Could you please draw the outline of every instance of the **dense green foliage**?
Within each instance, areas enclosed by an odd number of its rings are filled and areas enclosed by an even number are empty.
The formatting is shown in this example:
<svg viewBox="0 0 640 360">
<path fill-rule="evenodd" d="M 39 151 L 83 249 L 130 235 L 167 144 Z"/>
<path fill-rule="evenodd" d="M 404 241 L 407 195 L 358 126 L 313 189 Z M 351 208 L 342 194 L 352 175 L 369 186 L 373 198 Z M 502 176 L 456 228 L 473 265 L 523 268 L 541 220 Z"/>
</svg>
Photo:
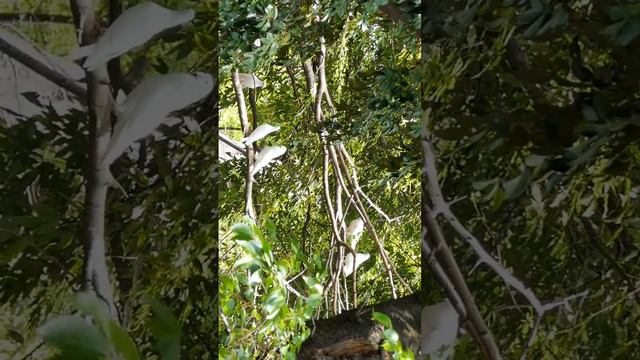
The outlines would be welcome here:
<svg viewBox="0 0 640 360">
<path fill-rule="evenodd" d="M 640 312 L 637 293 L 640 281 L 637 185 L 640 100 L 640 49 L 638 5 L 620 1 L 468 1 L 430 2 L 426 8 L 423 62 L 425 111 L 429 112 L 429 127 L 435 135 L 443 191 L 450 199 L 459 198 L 452 208 L 484 245 L 544 301 L 551 301 L 587 291 L 587 295 L 545 315 L 528 354 L 531 359 L 638 359 Z M 496 275 L 482 266 L 471 272 L 478 259 L 467 246 L 455 241 L 454 252 L 466 273 L 472 290 L 505 358 L 520 357 L 534 325 L 533 313 L 524 299 L 505 287 Z M 458 358 L 474 358 L 479 356 L 457 351 Z"/>
<path fill-rule="evenodd" d="M 140 352 L 133 339 L 116 320 L 110 319 L 108 310 L 104 303 L 92 294 L 88 293 L 79 293 L 73 296 L 72 302 L 74 306 L 83 316 L 88 317 L 91 321 L 77 315 L 68 315 L 50 319 L 37 330 L 47 344 L 57 347 L 60 352 L 55 359 L 84 359 L 88 360 L 113 359 L 136 360 L 142 359 Z M 155 316 L 147 321 L 147 326 L 156 339 L 153 347 L 162 359 L 178 359 L 180 352 L 180 326 L 177 319 L 167 307 L 155 300 L 147 302 Z"/>
<path fill-rule="evenodd" d="M 280 264 L 250 268 L 233 266 L 246 256 L 246 246 L 238 247 L 230 228 L 241 220 L 244 210 L 246 160 L 242 158 L 221 164 L 220 218 L 221 258 L 221 310 L 228 322 L 220 322 L 221 348 L 259 358 L 281 356 L 273 351 L 275 347 L 283 354 L 294 349 L 308 334 L 302 323 L 310 316 L 310 281 L 326 287 L 330 277 L 327 263 L 331 249 L 331 228 L 323 192 L 322 146 L 318 134 L 322 127 L 333 144 L 344 144 L 355 164 L 360 185 L 364 193 L 390 218 L 389 222 L 366 201 L 365 206 L 395 268 L 409 286 L 404 288 L 395 277 L 398 294 L 406 294 L 418 290 L 420 269 L 419 240 L 419 89 L 419 51 L 417 2 L 406 2 L 402 8 L 409 23 L 392 22 L 378 7 L 387 1 L 350 2 L 346 1 L 327 1 L 318 6 L 306 1 L 221 1 L 220 6 L 221 39 L 220 60 L 221 131 L 238 140 L 242 137 L 231 75 L 232 69 L 255 73 L 266 85 L 256 91 L 256 114 L 252 113 L 249 89 L 244 89 L 248 111 L 259 118 L 253 126 L 266 122 L 282 128 L 257 145 L 285 145 L 288 151 L 277 164 L 256 176 L 255 195 L 260 229 L 268 229 L 269 236 L 256 238 Z M 391 288 L 372 236 L 366 231 L 356 251 L 372 255 L 357 271 L 358 303 L 376 303 L 391 297 Z M 304 60 L 315 60 L 320 48 L 320 36 L 325 37 L 327 49 L 326 65 L 327 85 L 336 109 L 319 127 L 311 116 L 312 107 L 302 67 Z M 325 288 L 315 318 L 334 315 L 330 289 Z M 268 318 L 270 291 L 278 291 L 277 299 L 285 299 L 276 318 Z M 342 196 L 347 223 L 358 216 L 347 196 Z M 330 170 L 330 191 L 333 199 L 337 185 Z M 350 276 L 343 290 L 351 292 Z M 263 282 L 251 282 L 253 276 L 259 277 Z M 276 333 L 259 330 L 280 328 Z M 293 291 L 281 284 L 289 281 Z"/>
<path fill-rule="evenodd" d="M 302 342 L 309 334 L 305 322 L 311 319 L 315 311 L 321 305 L 323 288 L 321 284 L 323 278 L 316 269 L 323 269 L 323 264 L 319 255 L 309 260 L 296 243 L 290 244 L 292 252 L 290 256 L 276 258 L 272 250 L 271 243 L 278 240 L 275 229 L 269 228 L 268 237 L 249 221 L 234 226 L 232 239 L 243 249 L 242 256 L 233 266 L 237 269 L 229 275 L 221 275 L 220 282 L 220 326 L 233 330 L 221 332 L 221 343 L 233 346 L 221 346 L 220 356 L 224 358 L 265 358 L 277 348 L 282 358 L 293 359 Z M 300 272 L 302 265 L 306 270 L 298 280 L 289 278 L 289 276 Z"/>
<path fill-rule="evenodd" d="M 211 125 L 215 122 L 215 108 L 203 108 L 190 112 L 191 119 L 160 127 L 154 139 L 145 139 L 142 146 L 135 146 L 113 165 L 111 170 L 130 195 L 126 199 L 119 191 L 108 191 L 106 233 L 109 245 L 107 255 L 123 326 L 130 333 L 145 357 L 153 353 L 150 328 L 145 326 L 150 310 L 142 301 L 149 296 L 159 298 L 175 312 L 183 328 L 182 354 L 191 358 L 210 359 L 217 357 L 216 326 L 217 233 L 216 228 L 216 134 Z M 35 330 L 46 319 L 69 311 L 64 300 L 80 287 L 83 261 L 83 247 L 78 235 L 82 217 L 88 141 L 87 137 L 88 119 L 85 111 L 75 111 L 61 116 L 44 104 L 44 115 L 23 119 L 12 127 L 0 121 L 0 247 L 0 301 L 3 305 L 0 339 L 11 333 L 11 340 L 0 347 L 0 357 L 24 354 L 37 345 Z M 122 83 L 130 89 L 143 79 L 158 73 L 185 71 L 214 71 L 216 11 L 214 2 L 160 1 L 161 5 L 172 8 L 194 8 L 197 16 L 189 25 L 165 34 L 160 38 L 122 57 Z M 77 46 L 72 22 L 52 25 L 45 23 L 17 24 L 36 44 L 62 55 Z M 49 11 L 53 14 L 70 16 L 69 1 L 54 1 L 44 7 L 25 1 L 18 10 L 22 12 Z M 46 34 L 49 27 L 64 28 L 52 41 Z M 99 15 L 106 17 L 108 2 L 100 0 Z M 30 201 L 26 188 L 38 195 Z M 125 9 L 138 3 L 125 2 Z"/>
<path fill-rule="evenodd" d="M 418 117 L 426 111 L 438 158 L 439 177 L 454 212 L 486 248 L 545 302 L 583 294 L 545 315 L 537 326 L 532 308 L 490 270 L 477 264 L 478 256 L 445 225 L 445 234 L 504 358 L 563 359 L 640 359 L 640 213 L 638 207 L 640 163 L 640 5 L 622 1 L 571 0 L 435 1 L 424 2 L 422 59 L 418 49 L 419 1 L 394 1 L 399 17 L 393 19 L 381 9 L 388 1 L 266 1 L 174 1 L 160 2 L 170 8 L 194 7 L 198 14 L 192 23 L 122 57 L 122 85 L 129 89 L 153 73 L 202 70 L 220 73 L 221 131 L 239 141 L 238 108 L 230 77 L 233 70 L 256 74 L 266 85 L 255 92 L 256 108 L 251 108 L 252 91 L 245 90 L 252 126 L 265 122 L 282 127 L 257 145 L 286 145 L 288 153 L 258 175 L 254 190 L 258 225 L 244 217 L 246 161 L 240 158 L 217 165 L 216 118 L 213 107 L 200 109 L 192 120 L 164 126 L 117 161 L 112 170 L 131 197 L 109 191 L 107 221 L 108 257 L 123 322 L 119 327 L 104 318 L 92 300 L 76 296 L 73 309 L 65 300 L 80 287 L 83 251 L 78 235 L 83 208 L 87 141 L 87 112 L 76 110 L 62 116 L 43 103 L 44 114 L 22 119 L 14 126 L 0 119 L 0 339 L 0 357 L 24 356 L 44 338 L 63 352 L 74 334 L 90 340 L 80 350 L 100 354 L 117 351 L 131 359 L 180 352 L 186 358 L 292 358 L 310 332 L 310 319 L 335 315 L 328 262 L 333 250 L 323 187 L 323 148 L 318 134 L 325 129 L 331 144 L 344 145 L 354 163 L 368 214 L 399 276 L 410 286 L 396 283 L 399 296 L 418 290 L 420 274 L 420 154 Z M 357 271 L 357 304 L 376 303 L 391 297 L 391 287 L 372 235 L 365 230 L 357 251 L 372 255 Z M 316 60 L 322 36 L 325 40 L 327 84 L 336 112 L 325 109 L 325 123 L 315 124 L 302 66 L 306 59 Z M 16 27 L 44 49 L 62 56 L 76 46 L 73 25 L 17 22 Z M 384 314 L 372 316 L 385 327 L 383 347 L 399 358 L 411 358 Z M 43 12 L 70 16 L 67 1 L 57 0 L 42 5 L 31 0 L 20 2 L 19 12 Z M 458 360 L 480 358 L 478 349 L 465 334 L 455 347 Z M 353 306 L 352 277 L 341 279 L 342 309 Z M 424 288 L 434 303 L 443 296 L 428 272 Z M 342 198 L 346 223 L 358 216 L 346 196 Z M 74 308 L 93 317 L 93 325 L 69 315 Z M 330 170 L 329 192 L 335 196 L 338 183 Z M 169 309 L 144 302 L 149 297 L 159 298 Z M 50 356 L 54 347 L 44 347 L 33 356 Z M 108 1 L 101 1 L 97 11 L 106 17 Z M 17 11 L 2 4 L 1 11 Z M 218 237 L 221 255 L 218 273 Z"/>
</svg>

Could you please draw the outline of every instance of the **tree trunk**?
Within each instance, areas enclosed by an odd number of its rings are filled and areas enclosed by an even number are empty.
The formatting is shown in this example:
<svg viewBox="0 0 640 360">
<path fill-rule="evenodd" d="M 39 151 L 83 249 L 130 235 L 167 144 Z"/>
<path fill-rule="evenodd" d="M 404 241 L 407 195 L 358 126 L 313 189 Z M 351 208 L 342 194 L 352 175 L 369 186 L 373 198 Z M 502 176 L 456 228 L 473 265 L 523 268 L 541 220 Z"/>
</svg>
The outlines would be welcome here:
<svg viewBox="0 0 640 360">
<path fill-rule="evenodd" d="M 312 334 L 303 344 L 298 354 L 298 359 L 337 359 L 341 358 L 356 359 L 371 359 L 388 358 L 381 349 L 383 341 L 382 333 L 384 329 L 381 325 L 372 319 L 372 311 L 384 313 L 391 319 L 393 327 L 399 335 L 404 347 L 409 349 L 417 355 L 420 344 L 420 327 L 421 303 L 417 294 L 413 294 L 402 298 L 390 300 L 373 306 L 366 306 L 344 312 L 332 318 L 317 320 L 309 324 Z"/>
<path fill-rule="evenodd" d="M 112 104 L 109 77 L 107 72 L 106 63 L 87 73 L 87 86 L 89 125 L 89 135 L 88 164 L 86 171 L 85 211 L 82 232 L 82 238 L 85 251 L 85 262 L 82 287 L 84 291 L 93 291 L 95 295 L 107 304 L 112 318 L 118 320 L 117 311 L 113 296 L 113 289 L 110 281 L 106 258 L 105 222 L 106 200 L 109 178 L 109 169 L 100 160 L 108 145 L 110 137 L 110 117 Z M 75 26 L 78 31 L 80 39 L 80 45 L 88 45 L 96 42 L 101 34 L 100 26 L 95 16 L 95 3 L 91 0 L 70 0 Z"/>
</svg>

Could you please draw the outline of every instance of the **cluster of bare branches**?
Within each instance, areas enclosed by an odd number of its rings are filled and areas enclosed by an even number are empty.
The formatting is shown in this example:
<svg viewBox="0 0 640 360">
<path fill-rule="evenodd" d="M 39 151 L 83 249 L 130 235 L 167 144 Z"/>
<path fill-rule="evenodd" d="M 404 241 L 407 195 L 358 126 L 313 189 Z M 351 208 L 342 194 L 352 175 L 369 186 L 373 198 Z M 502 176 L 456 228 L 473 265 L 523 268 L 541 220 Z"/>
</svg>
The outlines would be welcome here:
<svg viewBox="0 0 640 360">
<path fill-rule="evenodd" d="M 356 257 L 356 251 L 346 242 L 346 215 L 352 206 L 364 223 L 378 249 L 391 288 L 393 299 L 398 297 L 397 282 L 401 283 L 410 292 L 410 287 L 393 266 L 389 257 L 367 211 L 366 203 L 385 219 L 390 222 L 389 217 L 365 193 L 359 185 L 355 163 L 343 144 L 333 144 L 329 139 L 329 134 L 323 125 L 326 120 L 324 108 L 325 103 L 330 114 L 336 112 L 327 86 L 325 68 L 326 46 L 322 36 L 319 40 L 319 51 L 315 63 L 310 59 L 303 62 L 302 66 L 305 76 L 307 92 L 311 98 L 311 108 L 309 112 L 309 121 L 316 124 L 310 127 L 318 130 L 323 156 L 322 187 L 326 213 L 331 225 L 331 248 L 327 263 L 332 272 L 326 288 L 325 297 L 327 309 L 332 308 L 334 313 L 339 313 L 344 309 L 349 309 L 350 305 L 357 306 L 356 261 L 353 262 L 351 296 L 349 293 L 346 278 L 341 276 L 346 250 Z M 237 70 L 233 70 L 232 80 L 242 131 L 246 138 L 256 126 L 258 114 L 255 103 L 255 89 L 250 89 L 251 108 L 253 117 L 250 122 L 241 82 Z M 246 215 L 257 221 L 254 205 L 254 195 L 255 181 L 250 175 L 251 169 L 255 165 L 256 149 L 253 144 L 247 144 L 246 153 L 246 178 L 245 211 Z M 288 69 L 296 93 L 295 81 L 292 70 Z M 345 198 L 348 202 L 346 207 L 342 205 Z M 330 189 L 335 186 L 334 194 Z M 331 292 L 333 299 L 328 300 Z"/>
<path fill-rule="evenodd" d="M 383 264 L 391 289 L 393 298 L 397 298 L 397 284 L 398 280 L 409 292 L 410 288 L 403 278 L 399 276 L 391 261 L 364 205 L 363 198 L 377 211 L 389 219 L 380 208 L 371 202 L 359 186 L 355 164 L 344 145 L 331 143 L 328 132 L 323 125 L 326 119 L 323 109 L 323 100 L 331 114 L 336 112 L 327 86 L 325 68 L 326 49 L 324 37 L 320 37 L 319 42 L 320 49 L 314 65 L 311 59 L 306 60 L 303 64 L 307 90 L 313 101 L 313 110 L 311 116 L 317 126 L 323 155 L 323 194 L 326 212 L 331 224 L 332 237 L 330 253 L 328 259 L 328 266 L 331 270 L 329 282 L 325 288 L 325 302 L 329 304 L 329 290 L 333 295 L 332 306 L 334 313 L 340 313 L 342 309 L 349 309 L 349 296 L 345 279 L 343 293 L 340 282 L 340 275 L 344 265 L 343 261 L 346 250 L 355 257 L 355 250 L 346 242 L 346 224 L 345 219 L 348 208 L 352 206 L 363 221 L 366 228 L 374 241 Z M 352 304 L 357 307 L 357 296 L 355 263 L 354 261 L 352 292 Z M 347 208 L 343 210 L 343 195 L 348 199 Z M 335 192 L 331 194 L 331 176 L 335 185 Z"/>
<path fill-rule="evenodd" d="M 428 265 L 462 319 L 466 319 L 466 328 L 488 359 L 501 359 L 499 349 L 479 310 L 467 285 L 463 274 L 456 262 L 451 250 L 446 241 L 437 219 L 440 214 L 444 222 L 449 225 L 459 237 L 470 246 L 478 257 L 478 264 L 485 264 L 503 280 L 508 287 L 524 297 L 535 312 L 536 316 L 522 358 L 526 358 L 526 350 L 533 343 L 539 324 L 546 313 L 551 310 L 563 306 L 568 307 L 570 301 L 587 296 L 587 291 L 571 295 L 559 300 L 545 303 L 541 301 L 533 291 L 488 253 L 477 238 L 467 229 L 452 211 L 442 191 L 438 178 L 435 155 L 432 143 L 432 137 L 430 133 L 429 112 L 425 111 L 422 116 L 423 182 L 422 218 L 423 228 L 422 250 Z"/>
</svg>

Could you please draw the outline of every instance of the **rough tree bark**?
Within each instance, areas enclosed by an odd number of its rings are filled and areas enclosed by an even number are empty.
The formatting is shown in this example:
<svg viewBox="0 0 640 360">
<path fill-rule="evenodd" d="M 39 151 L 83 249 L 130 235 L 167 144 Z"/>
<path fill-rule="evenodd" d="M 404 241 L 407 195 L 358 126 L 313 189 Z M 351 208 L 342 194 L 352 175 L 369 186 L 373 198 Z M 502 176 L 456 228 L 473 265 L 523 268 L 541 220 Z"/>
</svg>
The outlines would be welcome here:
<svg viewBox="0 0 640 360">
<path fill-rule="evenodd" d="M 298 354 L 298 359 L 375 359 L 385 358 L 389 354 L 384 354 L 381 348 L 383 341 L 382 333 L 384 329 L 380 324 L 372 320 L 372 311 L 382 312 L 391 318 L 393 327 L 399 335 L 404 346 L 417 354 L 420 346 L 420 316 L 422 307 L 418 293 L 400 298 L 391 300 L 374 305 L 346 311 L 334 317 L 327 319 L 316 320 L 308 325 L 312 330 L 312 334 L 303 344 Z"/>
</svg>

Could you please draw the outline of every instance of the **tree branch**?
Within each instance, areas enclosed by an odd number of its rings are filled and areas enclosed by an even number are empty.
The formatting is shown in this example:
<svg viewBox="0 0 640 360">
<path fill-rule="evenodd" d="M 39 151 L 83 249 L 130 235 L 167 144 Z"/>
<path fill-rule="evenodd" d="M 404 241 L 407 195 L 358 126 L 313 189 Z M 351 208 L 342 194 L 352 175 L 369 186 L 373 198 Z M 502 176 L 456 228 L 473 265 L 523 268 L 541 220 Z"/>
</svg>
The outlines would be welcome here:
<svg viewBox="0 0 640 360">
<path fill-rule="evenodd" d="M 439 182 L 435 156 L 431 141 L 431 135 L 429 131 L 429 111 L 424 111 L 422 117 L 422 131 L 423 167 L 423 184 L 426 184 L 426 190 L 434 207 L 433 211 L 430 211 L 428 219 L 435 223 L 437 215 L 442 214 L 444 219 L 473 250 L 479 258 L 478 262 L 487 264 L 505 283 L 526 298 L 535 311 L 539 322 L 546 312 L 560 306 L 567 306 L 569 301 L 586 296 L 587 292 L 571 295 L 560 300 L 546 303 L 542 303 L 533 291 L 490 255 L 471 232 L 469 232 L 451 210 L 443 195 Z M 490 345 L 489 350 L 497 350 L 491 342 L 486 342 L 485 345 Z M 464 302 L 465 296 L 461 294 Z M 536 336 L 533 332 L 530 336 Z"/>
<path fill-rule="evenodd" d="M 86 191 L 84 209 L 84 217 L 82 232 L 85 249 L 85 258 L 83 291 L 92 291 L 108 305 L 111 317 L 115 320 L 119 319 L 113 296 L 113 289 L 109 279 L 109 273 L 106 261 L 105 221 L 106 203 L 106 198 L 110 176 L 108 167 L 100 160 L 106 151 L 110 138 L 110 118 L 112 102 L 106 65 L 102 65 L 92 72 L 87 73 L 87 89 L 89 121 L 89 154 L 88 158 Z M 97 41 L 100 33 L 100 26 L 96 20 L 93 0 L 69 0 L 74 19 L 74 23 L 79 32 L 81 45 L 91 44 Z"/>
<path fill-rule="evenodd" d="M 257 220 L 253 204 L 253 188 L 254 180 L 251 175 L 252 168 L 255 164 L 255 152 L 253 144 L 247 144 L 246 151 L 247 163 L 246 184 L 245 207 L 245 213 L 257 223 Z M 251 132 L 244 95 L 240 81 L 238 70 L 234 69 L 232 73 L 232 81 L 237 103 L 239 115 L 244 137 L 248 137 Z"/>
<path fill-rule="evenodd" d="M 18 61 L 40 75 L 61 87 L 77 97 L 82 103 L 86 104 L 86 99 L 87 93 L 85 89 L 77 84 L 74 80 L 68 78 L 40 62 L 21 50 L 0 37 L 0 50 L 12 58 Z"/>
<path fill-rule="evenodd" d="M 383 327 L 371 318 L 372 311 L 381 312 L 389 317 L 404 346 L 408 348 L 417 354 L 420 345 L 420 318 L 422 306 L 417 293 L 403 297 L 387 301 L 371 306 L 346 311 L 332 318 L 316 320 L 308 325 L 312 330 L 312 334 L 302 345 L 297 357 L 299 359 L 333 359 L 378 358 L 383 340 L 382 335 Z"/>
<path fill-rule="evenodd" d="M 2 13 L 0 16 L 0 22 L 50 22 L 63 24 L 68 25 L 72 25 L 72 17 L 65 15 L 56 15 L 37 13 L 24 13 L 20 14 L 8 13 Z"/>
</svg>

